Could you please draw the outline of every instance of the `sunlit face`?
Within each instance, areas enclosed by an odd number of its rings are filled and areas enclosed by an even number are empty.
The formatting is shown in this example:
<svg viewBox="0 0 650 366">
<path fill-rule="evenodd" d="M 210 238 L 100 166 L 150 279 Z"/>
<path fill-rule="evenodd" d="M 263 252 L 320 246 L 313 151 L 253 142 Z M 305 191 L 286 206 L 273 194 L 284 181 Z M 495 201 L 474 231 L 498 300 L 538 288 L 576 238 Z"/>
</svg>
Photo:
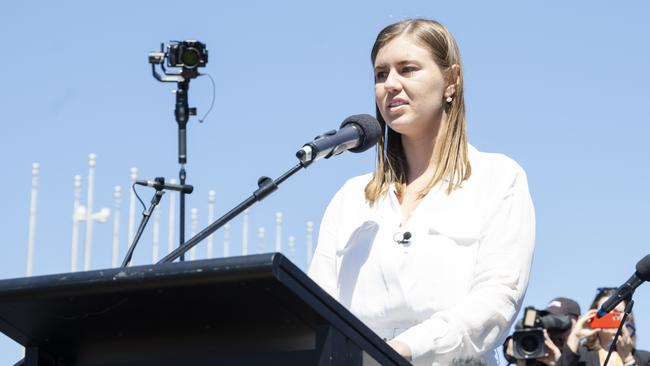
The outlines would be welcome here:
<svg viewBox="0 0 650 366">
<path fill-rule="evenodd" d="M 403 35 L 392 40 L 379 50 L 374 64 L 375 78 L 375 90 L 376 102 L 382 116 L 391 129 L 403 135 L 422 136 L 435 136 L 439 127 L 439 123 L 442 119 L 445 100 L 446 82 L 442 71 L 435 61 L 430 51 L 419 44 L 411 36 Z"/>
</svg>

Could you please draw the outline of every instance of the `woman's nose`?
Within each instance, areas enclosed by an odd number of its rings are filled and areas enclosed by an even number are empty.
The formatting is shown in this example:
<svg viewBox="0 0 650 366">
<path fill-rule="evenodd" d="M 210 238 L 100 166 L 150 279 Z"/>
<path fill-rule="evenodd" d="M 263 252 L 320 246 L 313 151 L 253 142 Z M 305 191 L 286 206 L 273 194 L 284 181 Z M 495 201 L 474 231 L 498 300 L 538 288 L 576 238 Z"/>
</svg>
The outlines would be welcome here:
<svg viewBox="0 0 650 366">
<path fill-rule="evenodd" d="M 392 72 L 389 72 L 384 83 L 384 87 L 386 91 L 391 92 L 400 91 L 401 89 L 401 84 L 399 80 L 398 76 L 395 72 L 391 71 Z"/>
</svg>

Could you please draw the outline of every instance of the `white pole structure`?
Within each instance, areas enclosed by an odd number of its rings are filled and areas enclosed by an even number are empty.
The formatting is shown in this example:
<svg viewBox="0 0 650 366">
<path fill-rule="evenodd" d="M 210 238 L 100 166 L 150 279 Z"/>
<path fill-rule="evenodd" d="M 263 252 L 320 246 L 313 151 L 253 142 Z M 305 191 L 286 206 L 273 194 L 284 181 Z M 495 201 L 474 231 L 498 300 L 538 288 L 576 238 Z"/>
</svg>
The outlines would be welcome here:
<svg viewBox="0 0 650 366">
<path fill-rule="evenodd" d="M 36 162 L 32 164 L 32 179 L 31 190 L 30 207 L 29 216 L 28 239 L 27 264 L 26 271 L 26 276 L 29 277 L 33 275 L 33 261 L 35 241 L 36 212 L 37 208 L 38 179 L 40 171 L 40 164 Z"/>
<path fill-rule="evenodd" d="M 94 185 L 94 175 L 96 163 L 96 155 L 92 153 L 89 156 L 89 168 L 88 179 L 87 204 L 85 208 L 86 231 L 85 236 L 84 261 L 84 270 L 89 270 L 92 256 L 92 245 L 93 225 L 96 220 L 101 223 L 105 223 L 110 215 L 110 209 L 106 208 L 103 208 L 95 214 L 93 211 Z"/>
<path fill-rule="evenodd" d="M 160 207 L 159 205 L 154 208 L 153 214 L 152 237 L 152 263 L 156 263 L 158 261 L 160 244 L 160 222 L 161 218 Z"/>
<path fill-rule="evenodd" d="M 307 224 L 306 242 L 307 268 L 310 266 L 313 254 L 313 226 L 314 226 L 312 221 L 308 221 Z"/>
<path fill-rule="evenodd" d="M 112 255 L 112 267 L 114 268 L 118 266 L 120 241 L 119 239 L 120 231 L 120 222 L 121 200 L 121 186 L 114 186 L 114 205 L 113 228 Z"/>
<path fill-rule="evenodd" d="M 276 226 L 275 247 L 275 252 L 281 252 L 282 250 L 282 220 L 283 216 L 281 212 L 276 212 L 275 217 L 276 215 Z"/>
<path fill-rule="evenodd" d="M 295 246 L 296 248 L 295 237 L 293 236 L 289 236 L 287 240 L 288 240 L 289 256 L 289 258 L 293 260 L 295 257 Z"/>
<path fill-rule="evenodd" d="M 198 209 L 196 208 L 191 208 L 190 213 L 190 237 L 194 237 L 196 235 L 198 226 Z M 194 246 L 194 247 L 190 249 L 190 260 L 196 260 L 196 246 Z"/>
<path fill-rule="evenodd" d="M 82 179 L 80 175 L 75 175 L 74 180 L 74 203 L 72 219 L 72 232 L 71 255 L 71 264 L 70 271 L 73 272 L 77 271 L 78 255 L 79 228 L 80 214 L 80 210 L 82 207 L 80 203 L 81 199 L 81 179 Z M 82 215 L 85 216 L 85 213 Z"/>
<path fill-rule="evenodd" d="M 170 253 L 174 250 L 175 238 L 175 208 L 176 196 L 174 191 L 169 191 L 169 201 L 168 224 L 168 253 Z M 176 179 L 170 179 L 170 184 L 176 184 Z"/>
<path fill-rule="evenodd" d="M 265 247 L 264 249 L 265 231 L 264 227 L 260 227 L 258 230 L 258 240 L 259 238 L 258 245 L 258 249 L 259 253 L 264 253 Z"/>
<path fill-rule="evenodd" d="M 210 190 L 208 194 L 208 226 L 214 221 L 214 213 L 216 198 L 216 193 L 214 190 Z M 207 240 L 207 258 L 213 258 L 213 250 L 214 234 L 211 234 Z"/>
<path fill-rule="evenodd" d="M 242 236 L 242 255 L 248 255 L 249 240 L 248 236 L 249 226 L 249 210 L 247 209 L 243 211 Z"/>
<path fill-rule="evenodd" d="M 130 171 L 130 182 L 129 189 L 130 193 L 129 200 L 128 226 L 127 231 L 128 235 L 127 246 L 130 246 L 133 240 L 135 228 L 135 214 L 136 200 L 135 193 L 133 190 L 133 186 L 137 178 L 138 169 L 136 167 L 132 167 Z"/>
<path fill-rule="evenodd" d="M 88 166 L 87 196 L 86 209 L 86 229 L 85 236 L 84 259 L 84 270 L 89 270 L 90 266 L 92 246 L 93 222 L 92 214 L 93 214 L 94 177 L 96 162 L 96 155 L 92 153 L 89 155 Z"/>
<path fill-rule="evenodd" d="M 229 256 L 230 238 L 230 223 L 226 223 L 223 227 L 224 229 L 223 250 L 223 256 L 224 258 Z"/>
</svg>

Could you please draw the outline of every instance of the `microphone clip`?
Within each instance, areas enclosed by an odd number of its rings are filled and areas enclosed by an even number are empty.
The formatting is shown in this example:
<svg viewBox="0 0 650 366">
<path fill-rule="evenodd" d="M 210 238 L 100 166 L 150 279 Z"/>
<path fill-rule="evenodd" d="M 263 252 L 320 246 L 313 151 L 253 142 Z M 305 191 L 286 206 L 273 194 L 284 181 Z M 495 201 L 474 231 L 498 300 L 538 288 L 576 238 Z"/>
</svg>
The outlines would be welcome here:
<svg viewBox="0 0 650 366">
<path fill-rule="evenodd" d="M 393 235 L 393 241 L 399 245 L 409 245 L 412 234 L 408 231 L 403 232 L 399 231 Z"/>
</svg>

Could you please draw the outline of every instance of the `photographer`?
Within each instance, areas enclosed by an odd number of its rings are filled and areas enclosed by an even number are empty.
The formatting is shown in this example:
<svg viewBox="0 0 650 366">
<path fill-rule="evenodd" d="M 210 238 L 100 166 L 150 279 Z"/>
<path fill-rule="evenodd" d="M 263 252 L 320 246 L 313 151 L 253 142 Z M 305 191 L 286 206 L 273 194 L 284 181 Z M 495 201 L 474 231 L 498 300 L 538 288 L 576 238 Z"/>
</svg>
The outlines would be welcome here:
<svg viewBox="0 0 650 366">
<path fill-rule="evenodd" d="M 615 293 L 616 288 L 600 288 L 587 313 L 579 319 L 568 338 L 565 346 L 562 350 L 562 355 L 558 361 L 557 365 L 568 366 L 598 366 L 603 365 L 611 343 L 622 318 L 620 315 L 625 306 L 625 302 L 621 303 L 615 310 L 611 312 L 611 316 L 605 316 L 597 322 L 595 319 L 597 311 L 607 299 Z M 622 334 L 618 339 L 608 365 L 629 366 L 635 365 L 644 366 L 650 366 L 650 352 L 640 350 L 636 350 L 636 330 L 633 315 L 630 314 L 622 328 Z"/>
<path fill-rule="evenodd" d="M 552 300 L 543 311 L 537 311 L 529 307 L 523 317 L 534 315 L 535 319 L 522 320 L 516 327 L 517 331 L 506 339 L 503 345 L 503 353 L 509 364 L 526 365 L 557 365 L 561 355 L 561 351 L 564 347 L 580 315 L 580 308 L 577 302 L 569 298 L 559 297 Z"/>
</svg>

